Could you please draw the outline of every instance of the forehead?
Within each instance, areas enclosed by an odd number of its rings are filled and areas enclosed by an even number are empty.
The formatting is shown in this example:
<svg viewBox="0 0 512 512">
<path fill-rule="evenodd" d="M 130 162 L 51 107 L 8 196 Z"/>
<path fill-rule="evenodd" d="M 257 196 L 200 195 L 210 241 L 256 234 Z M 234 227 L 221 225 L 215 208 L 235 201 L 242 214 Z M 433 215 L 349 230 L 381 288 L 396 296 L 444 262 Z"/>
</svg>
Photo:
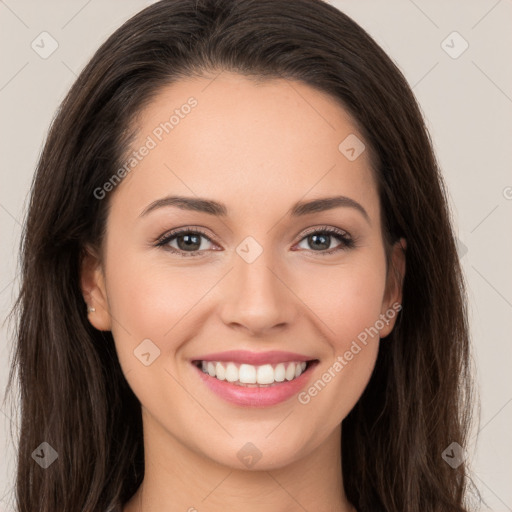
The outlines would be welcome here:
<svg viewBox="0 0 512 512">
<path fill-rule="evenodd" d="M 364 203 L 371 216 L 378 215 L 378 199 L 369 161 L 368 151 L 364 149 L 362 138 L 350 116 L 334 98 L 300 82 L 277 79 L 257 81 L 233 73 L 223 72 L 219 75 L 182 80 L 161 89 L 148 106 L 139 113 L 136 124 L 139 133 L 129 149 L 139 153 L 136 164 L 116 190 L 116 194 L 132 200 L 139 212 L 151 201 L 169 192 L 205 197 L 222 198 L 222 202 L 233 203 L 234 209 L 258 203 L 260 209 L 284 202 L 291 204 L 302 198 L 312 198 L 340 193 Z M 347 145 L 362 153 L 355 159 L 347 157 Z"/>
</svg>

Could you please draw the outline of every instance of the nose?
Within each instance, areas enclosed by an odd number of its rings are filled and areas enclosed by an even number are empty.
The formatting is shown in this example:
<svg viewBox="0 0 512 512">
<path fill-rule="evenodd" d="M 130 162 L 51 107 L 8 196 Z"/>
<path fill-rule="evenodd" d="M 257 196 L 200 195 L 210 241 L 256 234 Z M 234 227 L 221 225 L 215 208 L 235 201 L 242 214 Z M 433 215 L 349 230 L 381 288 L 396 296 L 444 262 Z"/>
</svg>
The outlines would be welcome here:
<svg viewBox="0 0 512 512">
<path fill-rule="evenodd" d="M 297 298 L 291 287 L 291 283 L 286 283 L 286 273 L 282 266 L 277 266 L 271 257 L 271 251 L 264 251 L 253 263 L 248 263 L 236 255 L 234 267 L 220 292 L 222 303 L 220 309 L 221 319 L 227 326 L 247 331 L 254 336 L 265 335 L 277 329 L 283 329 L 292 324 L 298 314 Z"/>
</svg>

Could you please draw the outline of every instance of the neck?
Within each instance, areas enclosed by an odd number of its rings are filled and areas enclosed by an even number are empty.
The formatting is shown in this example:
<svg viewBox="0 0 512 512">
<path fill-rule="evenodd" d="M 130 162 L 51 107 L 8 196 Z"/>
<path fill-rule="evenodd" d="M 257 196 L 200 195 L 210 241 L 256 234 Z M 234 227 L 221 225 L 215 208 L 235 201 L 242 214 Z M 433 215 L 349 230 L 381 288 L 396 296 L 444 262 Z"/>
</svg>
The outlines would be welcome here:
<svg viewBox="0 0 512 512">
<path fill-rule="evenodd" d="M 341 428 L 340 424 L 318 447 L 313 447 L 305 456 L 278 467 L 267 467 L 258 470 L 256 465 L 250 469 L 240 469 L 222 465 L 185 445 L 161 426 L 143 410 L 145 466 L 144 480 L 135 494 L 125 506 L 122 512 L 201 512 L 205 510 L 212 512 L 223 512 L 227 509 L 239 509 L 245 512 L 255 512 L 263 509 L 278 512 L 288 512 L 302 509 L 320 512 L 356 512 L 345 496 L 341 471 Z"/>
</svg>

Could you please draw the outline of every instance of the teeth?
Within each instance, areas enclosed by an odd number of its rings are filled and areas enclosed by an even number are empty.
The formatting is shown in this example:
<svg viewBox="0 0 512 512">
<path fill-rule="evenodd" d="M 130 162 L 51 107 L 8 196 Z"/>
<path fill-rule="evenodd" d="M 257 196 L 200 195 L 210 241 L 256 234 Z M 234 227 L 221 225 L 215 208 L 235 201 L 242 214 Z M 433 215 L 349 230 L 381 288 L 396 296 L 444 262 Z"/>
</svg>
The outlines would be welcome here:
<svg viewBox="0 0 512 512">
<path fill-rule="evenodd" d="M 271 385 L 277 382 L 290 381 L 298 377 L 305 371 L 307 362 L 297 362 L 279 363 L 276 365 L 267 364 L 260 366 L 256 366 L 248 364 L 240 364 L 239 367 L 233 362 L 224 363 L 226 362 L 201 361 L 201 365 L 202 371 L 215 378 L 240 385 L 248 385 L 252 387 L 260 385 Z"/>
<path fill-rule="evenodd" d="M 257 371 L 256 380 L 258 384 L 271 384 L 275 382 L 274 370 L 270 364 L 266 364 L 268 365 L 258 366 Z M 243 381 L 240 377 L 240 381 L 243 382 Z"/>
<path fill-rule="evenodd" d="M 237 367 L 232 363 L 228 363 L 227 367 L 226 368 L 226 380 L 229 382 L 234 382 L 238 381 L 239 374 L 238 371 Z M 222 363 L 218 363 L 221 364 L 222 366 Z"/>
<path fill-rule="evenodd" d="M 225 380 L 226 376 L 226 371 L 222 364 L 218 363 L 217 362 L 215 369 L 215 376 L 220 380 Z"/>
</svg>

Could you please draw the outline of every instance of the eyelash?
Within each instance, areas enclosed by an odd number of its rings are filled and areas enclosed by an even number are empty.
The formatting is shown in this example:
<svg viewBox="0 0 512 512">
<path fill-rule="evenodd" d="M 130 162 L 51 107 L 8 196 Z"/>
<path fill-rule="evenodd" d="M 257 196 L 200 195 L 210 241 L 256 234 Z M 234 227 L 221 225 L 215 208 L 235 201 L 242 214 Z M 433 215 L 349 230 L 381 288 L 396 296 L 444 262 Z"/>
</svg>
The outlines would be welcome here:
<svg viewBox="0 0 512 512">
<path fill-rule="evenodd" d="M 342 250 L 352 249 L 355 245 L 354 240 L 344 231 L 327 226 L 319 228 L 313 228 L 306 231 L 298 243 L 302 242 L 307 237 L 314 234 L 325 234 L 333 236 L 342 243 L 340 245 L 331 249 L 318 251 L 310 250 L 310 252 L 317 253 L 323 256 L 332 254 Z M 156 247 L 161 247 L 175 254 L 181 255 L 185 257 L 195 257 L 200 256 L 203 251 L 184 251 L 168 246 L 169 242 L 181 235 L 186 234 L 192 234 L 201 235 L 212 243 L 215 243 L 206 233 L 199 228 L 186 228 L 168 232 L 157 239 Z"/>
</svg>

